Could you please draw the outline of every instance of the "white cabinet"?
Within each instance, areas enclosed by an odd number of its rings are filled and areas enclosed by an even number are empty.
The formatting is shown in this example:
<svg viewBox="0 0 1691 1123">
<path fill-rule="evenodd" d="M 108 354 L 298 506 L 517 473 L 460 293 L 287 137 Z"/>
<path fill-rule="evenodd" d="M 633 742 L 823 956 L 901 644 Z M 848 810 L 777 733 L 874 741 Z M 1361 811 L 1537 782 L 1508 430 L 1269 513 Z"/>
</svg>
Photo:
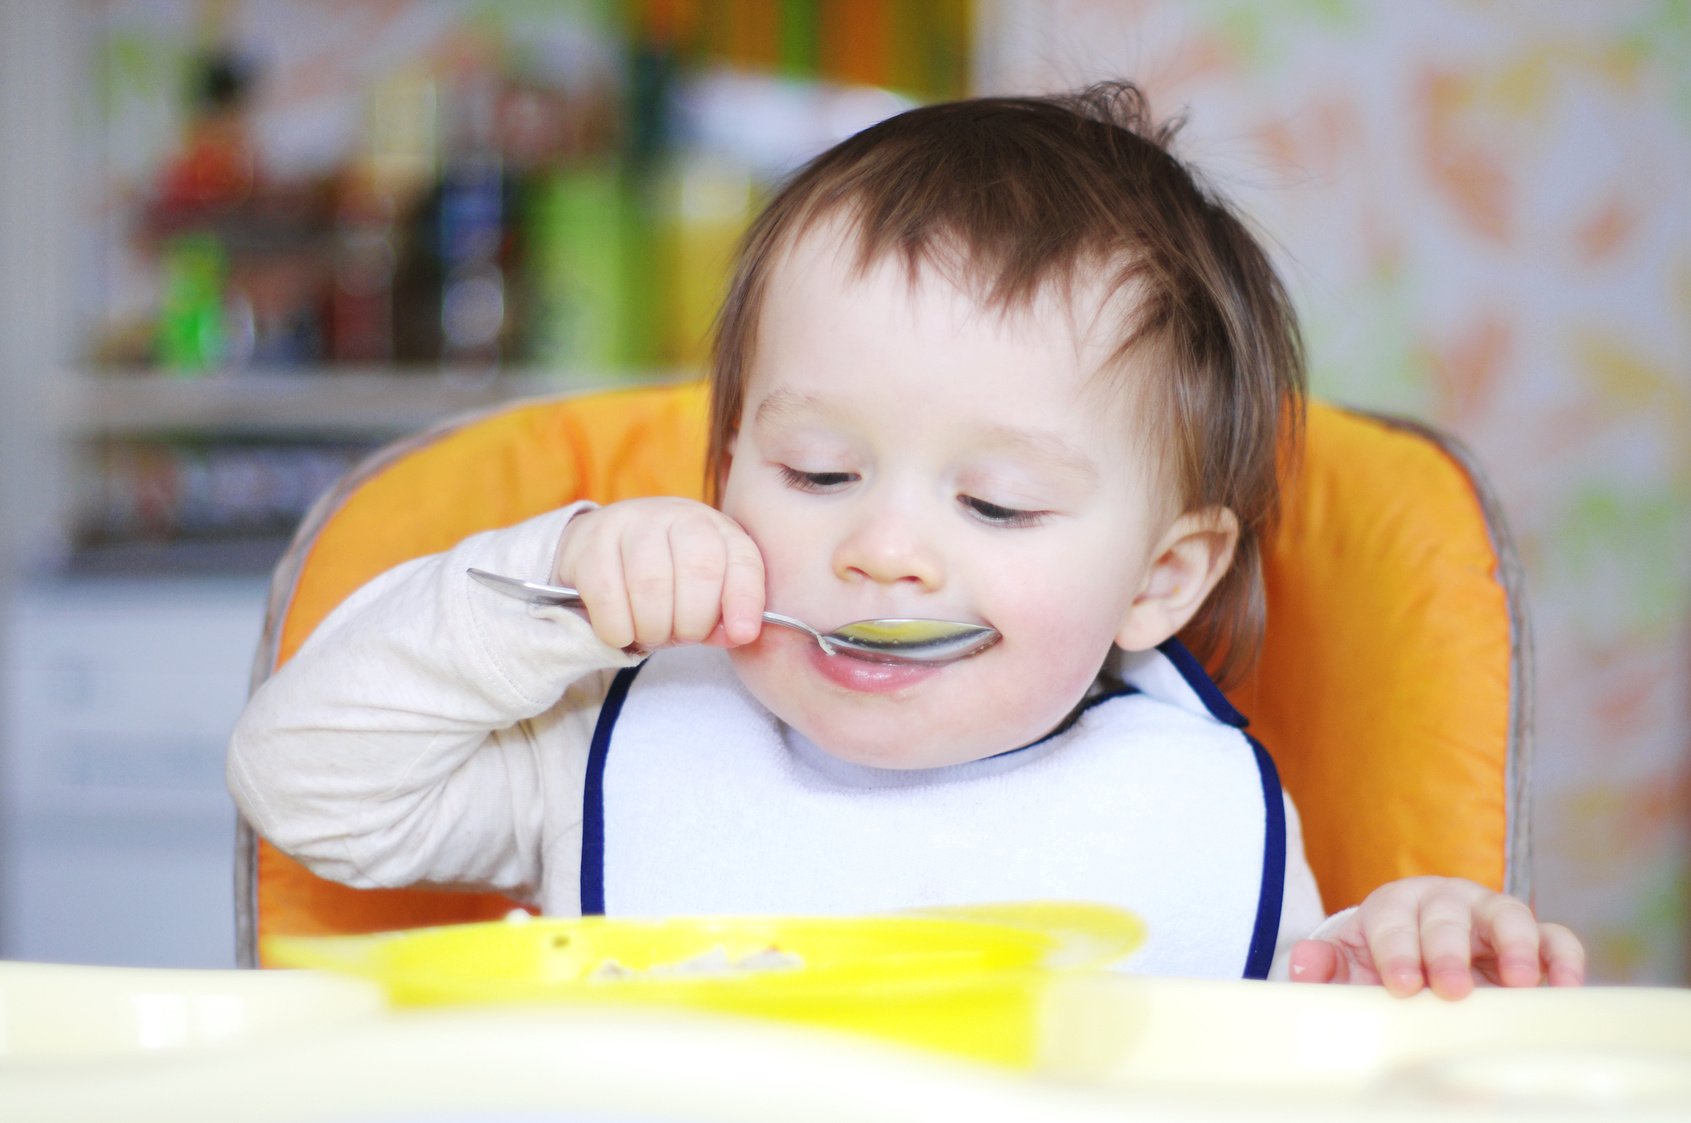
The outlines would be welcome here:
<svg viewBox="0 0 1691 1123">
<path fill-rule="evenodd" d="M 109 579 L 65 578 L 19 584 L 4 609 L 0 709 L 0 958 L 169 967 L 234 965 L 232 870 L 235 812 L 222 780 L 227 736 L 243 704 L 264 610 L 265 583 L 253 578 Z"/>
</svg>

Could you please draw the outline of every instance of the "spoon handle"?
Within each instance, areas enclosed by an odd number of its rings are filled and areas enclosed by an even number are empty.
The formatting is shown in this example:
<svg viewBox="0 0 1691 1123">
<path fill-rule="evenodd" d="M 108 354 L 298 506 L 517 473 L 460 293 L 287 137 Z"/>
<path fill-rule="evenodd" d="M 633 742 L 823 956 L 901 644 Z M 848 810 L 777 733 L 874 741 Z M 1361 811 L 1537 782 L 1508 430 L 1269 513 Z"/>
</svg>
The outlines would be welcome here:
<svg viewBox="0 0 1691 1123">
<path fill-rule="evenodd" d="M 561 606 L 581 606 L 585 603 L 578 591 L 566 586 L 542 584 L 502 575 L 472 567 L 467 569 L 468 575 L 480 583 L 505 595 L 535 604 Z"/>
<path fill-rule="evenodd" d="M 482 584 L 502 594 L 534 604 L 573 607 L 584 606 L 584 600 L 576 589 L 566 586 L 532 582 L 471 567 L 467 569 L 468 575 Z M 814 629 L 794 618 L 773 612 L 765 612 L 761 615 L 766 622 L 805 633 L 820 643 L 825 651 L 832 651 L 832 645 Z"/>
</svg>

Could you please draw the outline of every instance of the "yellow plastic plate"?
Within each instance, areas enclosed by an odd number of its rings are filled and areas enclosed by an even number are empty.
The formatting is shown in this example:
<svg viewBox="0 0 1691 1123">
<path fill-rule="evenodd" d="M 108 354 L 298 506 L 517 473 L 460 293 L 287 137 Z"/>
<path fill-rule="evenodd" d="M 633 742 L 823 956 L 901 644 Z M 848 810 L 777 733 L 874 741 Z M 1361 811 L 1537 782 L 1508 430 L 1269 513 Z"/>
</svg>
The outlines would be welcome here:
<svg viewBox="0 0 1691 1123">
<path fill-rule="evenodd" d="M 1077 903 L 1027 902 L 855 917 L 732 917 L 535 919 L 459 925 L 350 937 L 276 937 L 266 942 L 267 959 L 280 966 L 326 969 L 377 980 L 396 1004 L 591 1002 L 663 1004 L 769 1017 L 859 1032 L 984 1060 L 1023 1066 L 1032 1063 L 1037 1037 L 1036 1010 L 1044 985 L 1058 975 L 1107 966 L 1125 958 L 1143 942 L 1144 928 L 1135 916 L 1106 906 Z"/>
</svg>

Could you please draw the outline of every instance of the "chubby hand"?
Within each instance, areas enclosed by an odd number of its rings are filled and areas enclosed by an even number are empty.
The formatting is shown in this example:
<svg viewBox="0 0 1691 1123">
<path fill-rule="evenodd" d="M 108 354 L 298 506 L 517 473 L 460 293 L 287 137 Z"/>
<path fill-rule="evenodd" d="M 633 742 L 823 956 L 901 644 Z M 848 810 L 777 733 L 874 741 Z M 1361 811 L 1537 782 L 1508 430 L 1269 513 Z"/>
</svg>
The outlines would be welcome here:
<svg viewBox="0 0 1691 1123">
<path fill-rule="evenodd" d="M 757 546 L 737 522 L 708 505 L 687 499 L 659 497 L 622 501 L 579 514 L 568 523 L 560 539 L 554 578 L 580 591 L 595 635 L 609 646 L 620 648 L 711 642 L 733 647 L 758 637 L 765 594 L 763 561 Z"/>
<path fill-rule="evenodd" d="M 1576 936 L 1563 925 L 1540 923 L 1526 903 L 1467 880 L 1419 876 L 1390 883 L 1372 892 L 1329 938 L 1302 940 L 1290 952 L 1290 979 L 1295 982 L 1382 984 L 1393 994 L 1407 997 L 1426 986 L 1444 999 L 1464 998 L 1477 984 L 1503 986 L 1575 986 L 1584 982 L 1585 950 Z"/>
</svg>

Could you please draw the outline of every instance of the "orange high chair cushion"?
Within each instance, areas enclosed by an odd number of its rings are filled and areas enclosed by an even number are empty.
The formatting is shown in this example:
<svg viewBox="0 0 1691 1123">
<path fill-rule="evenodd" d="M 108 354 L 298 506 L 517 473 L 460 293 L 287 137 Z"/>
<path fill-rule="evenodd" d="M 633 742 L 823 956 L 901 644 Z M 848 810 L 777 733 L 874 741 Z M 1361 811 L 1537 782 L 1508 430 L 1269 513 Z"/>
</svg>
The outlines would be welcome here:
<svg viewBox="0 0 1691 1123">
<path fill-rule="evenodd" d="M 1230 695 L 1275 760 L 1302 819 L 1307 854 L 1329 912 L 1353 904 L 1387 880 L 1423 874 L 1461 876 L 1526 897 L 1530 894 L 1526 774 L 1530 653 L 1513 552 L 1483 479 L 1458 447 L 1431 430 L 1345 411 L 1316 401 L 1310 408 L 1303 462 L 1287 493 L 1282 523 L 1265 556 L 1268 626 L 1263 650 L 1251 676 Z"/>
<path fill-rule="evenodd" d="M 1459 875 L 1504 888 L 1510 859 L 1525 872 L 1524 819 L 1513 762 L 1521 691 L 1503 543 L 1494 543 L 1482 499 L 1462 462 L 1430 435 L 1314 403 L 1300 469 L 1288 488 L 1283 526 L 1266 554 L 1269 626 L 1262 660 L 1232 696 L 1276 761 L 1302 816 L 1310 860 L 1329 909 L 1349 905 L 1386 880 L 1418 873 Z M 701 495 L 708 401 L 701 383 L 515 403 L 398 443 L 372 457 L 309 515 L 273 582 L 271 611 L 254 681 L 287 659 L 336 604 L 369 579 L 406 559 L 442 550 L 474 532 L 515 522 L 580 498 L 609 501 L 654 494 Z M 245 830 L 238 901 L 243 959 L 268 935 L 360 932 L 498 917 L 515 906 L 501 895 L 418 890 L 356 890 L 323 881 Z"/>
</svg>

